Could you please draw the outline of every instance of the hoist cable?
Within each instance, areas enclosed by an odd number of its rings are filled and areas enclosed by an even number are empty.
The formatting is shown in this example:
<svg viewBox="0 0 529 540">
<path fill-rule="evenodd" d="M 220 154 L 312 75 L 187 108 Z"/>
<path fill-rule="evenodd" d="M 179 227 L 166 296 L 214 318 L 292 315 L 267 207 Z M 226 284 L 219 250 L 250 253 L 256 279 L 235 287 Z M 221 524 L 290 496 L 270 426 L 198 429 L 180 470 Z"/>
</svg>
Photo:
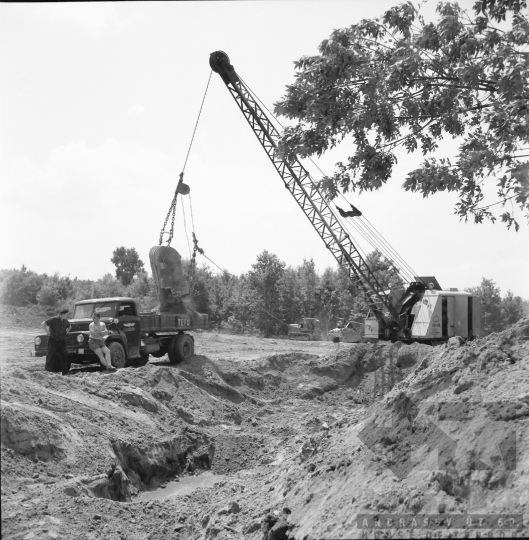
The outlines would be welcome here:
<svg viewBox="0 0 529 540">
<path fill-rule="evenodd" d="M 368 219 L 364 217 L 365 223 L 355 220 L 346 218 L 346 223 L 351 224 L 361 237 L 372 247 L 379 250 L 384 257 L 392 262 L 394 266 L 405 279 L 409 282 L 414 281 L 417 274 L 411 267 L 389 243 L 385 239 L 371 223 Z M 239 77 L 243 83 L 248 89 L 254 99 L 260 103 L 280 127 L 285 128 L 277 118 L 260 99 L 257 95 L 243 79 Z M 327 176 L 309 155 L 308 160 L 318 169 L 323 176 Z M 331 208 L 335 217 L 343 227 L 347 229 L 342 222 Z M 339 193 L 343 200 L 350 204 L 343 194 Z M 357 246 L 364 256 L 366 258 L 365 252 L 358 246 Z M 315 183 L 310 173 L 308 178 Z"/>
<path fill-rule="evenodd" d="M 413 269 L 409 266 L 395 249 L 382 237 L 365 216 L 362 216 L 360 220 L 363 222 L 363 226 L 373 234 L 378 240 L 381 244 L 381 251 L 386 254 L 387 258 L 394 260 L 401 265 L 403 270 L 405 270 L 413 275 L 414 273 Z"/>
<path fill-rule="evenodd" d="M 408 271 L 411 272 L 414 281 L 417 273 L 400 255 L 380 234 L 377 230 L 365 216 L 363 216 L 365 220 L 371 228 L 375 231 L 382 240 L 388 247 L 390 251 L 394 253 L 396 258 L 402 262 L 400 263 L 407 267 Z"/>
<path fill-rule="evenodd" d="M 372 239 L 372 241 L 368 241 L 373 247 L 378 249 L 387 259 L 392 261 L 396 268 L 402 273 L 404 277 L 410 281 L 414 281 L 414 272 L 411 268 L 372 225 L 365 216 L 361 216 L 358 221 L 351 218 L 351 223 L 356 223 L 365 231 L 366 235 Z M 346 202 L 350 204 L 348 200 L 340 192 L 339 196 Z M 364 219 L 367 223 L 363 223 Z M 368 239 L 364 236 L 366 240 Z"/>
<path fill-rule="evenodd" d="M 239 78 L 248 89 L 250 93 L 254 98 L 257 101 L 264 107 L 271 117 L 275 120 L 277 124 L 283 128 L 284 128 L 283 124 L 282 124 L 259 98 L 255 93 L 243 79 L 239 76 Z"/>
<path fill-rule="evenodd" d="M 214 265 L 222 272 L 225 274 L 229 275 L 229 272 L 224 269 L 223 269 L 219 266 L 212 260 L 203 253 L 201 254 Z"/>
<path fill-rule="evenodd" d="M 207 84 L 202 101 L 194 129 L 189 147 L 184 164 L 182 171 L 182 172 L 186 170 L 185 169 L 188 159 L 190 152 L 194 139 L 197 128 L 200 118 L 204 103 L 206 97 L 210 82 L 213 71 L 211 69 Z"/>
<path fill-rule="evenodd" d="M 393 257 L 388 257 L 388 255 L 378 239 L 374 236 L 370 230 L 366 228 L 362 222 L 358 220 L 345 218 L 345 226 L 342 220 L 333 212 L 334 216 L 344 229 L 350 231 L 349 226 L 354 228 L 358 235 L 362 237 L 370 246 L 378 250 L 389 260 L 393 259 Z M 405 279 L 409 279 L 409 281 L 413 281 L 402 268 L 397 268 L 400 274 L 402 274 Z M 357 242 L 357 248 L 361 253 L 366 260 L 367 258 L 366 254 L 361 247 Z"/>
<path fill-rule="evenodd" d="M 279 120 L 267 107 L 260 99 L 256 94 L 242 78 L 241 79 L 242 81 L 248 89 L 252 95 L 266 110 L 275 121 L 283 128 L 284 128 L 283 124 Z M 320 172 L 323 176 L 327 176 L 318 165 L 314 161 L 309 155 L 307 158 Z M 387 243 L 377 230 L 378 235 L 387 245 Z M 348 202 L 341 192 L 339 195 L 346 201 Z M 404 262 L 401 257 L 397 253 L 398 258 Z M 312 177 L 309 175 L 312 181 L 313 181 Z M 380 250 L 384 253 L 385 250 Z M 394 256 L 390 258 L 396 258 Z"/>
<path fill-rule="evenodd" d="M 252 95 L 266 110 L 277 123 L 283 128 L 284 128 L 283 124 L 279 121 L 267 107 L 253 91 L 245 81 L 241 78 L 242 81 L 248 89 Z M 325 174 L 316 164 L 310 157 L 308 159 L 316 166 L 321 173 L 325 176 Z M 361 235 L 367 242 L 368 244 L 372 245 L 372 243 L 368 241 L 364 234 L 358 231 Z M 363 251 L 359 245 L 358 247 L 359 251 L 361 251 L 365 259 L 367 255 Z M 315 184 L 314 180 L 309 172 L 309 178 L 313 184 Z M 341 220 L 335 215 L 340 224 L 345 228 Z"/>
<path fill-rule="evenodd" d="M 395 257 L 384 245 L 383 240 L 372 231 L 366 223 L 362 221 L 362 216 L 359 220 L 355 220 L 357 224 L 365 230 L 367 235 L 373 239 L 373 245 L 398 271 L 401 276 L 404 280 L 409 282 L 413 281 L 413 276 L 411 275 L 407 266 L 404 262 Z"/>
<path fill-rule="evenodd" d="M 197 129 L 203 107 L 211 79 L 212 71 L 210 73 L 204 94 L 193 132 L 182 171 L 180 175 L 179 181 L 172 200 L 171 204 L 160 233 L 159 244 L 161 247 L 163 240 L 163 234 L 169 234 L 169 238 L 167 242 L 167 246 L 170 246 L 174 232 L 174 224 L 176 209 L 178 189 L 182 182 L 184 173 L 190 153 L 191 149 Z M 164 231 L 171 216 L 171 224 L 169 232 Z M 187 238 L 189 250 L 189 239 Z M 185 221 L 185 214 L 184 219 Z"/>
<path fill-rule="evenodd" d="M 191 254 L 191 250 L 189 241 L 189 237 L 187 231 L 186 217 L 185 212 L 185 208 L 184 203 L 182 198 L 181 197 L 182 207 L 183 216 L 184 226 L 185 236 L 187 241 L 190 259 L 191 259 L 192 255 Z"/>
<path fill-rule="evenodd" d="M 195 231 L 194 222 L 193 212 L 192 208 L 191 193 L 190 191 L 189 196 L 189 201 L 190 209 L 192 224 L 192 228 L 193 232 Z"/>
<path fill-rule="evenodd" d="M 410 281 L 414 281 L 416 273 L 396 251 L 375 228 L 369 221 L 366 217 L 365 219 L 367 222 L 375 232 L 382 242 L 387 245 L 390 250 L 395 254 L 388 257 L 384 249 L 379 250 L 389 259 L 397 259 L 400 265 L 407 268 L 410 273 L 411 271 L 411 277 Z M 312 158 L 309 155 L 307 158 L 320 172 L 323 176 L 327 176 Z M 343 200 L 350 204 L 343 194 L 340 191 L 339 196 L 341 196 Z M 283 127 L 281 123 L 274 117 L 275 120 Z M 263 104 L 267 111 L 269 112 L 265 105 Z M 402 271 L 402 267 L 398 269 Z"/>
</svg>

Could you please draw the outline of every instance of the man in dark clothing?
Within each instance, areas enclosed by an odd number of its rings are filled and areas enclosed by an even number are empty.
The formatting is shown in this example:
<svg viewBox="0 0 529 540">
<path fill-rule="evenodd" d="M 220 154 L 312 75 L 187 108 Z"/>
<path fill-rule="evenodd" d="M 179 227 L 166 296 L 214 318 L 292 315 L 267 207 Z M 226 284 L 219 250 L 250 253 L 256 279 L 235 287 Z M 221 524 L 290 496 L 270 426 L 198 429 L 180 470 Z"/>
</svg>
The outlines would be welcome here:
<svg viewBox="0 0 529 540">
<path fill-rule="evenodd" d="M 64 376 L 69 372 L 70 367 L 70 363 L 68 359 L 66 344 L 66 335 L 70 328 L 70 324 L 67 319 L 68 309 L 61 309 L 58 315 L 47 320 L 41 323 L 45 331 L 48 335 L 48 349 L 46 359 L 45 370 L 55 372 L 61 371 Z"/>
</svg>

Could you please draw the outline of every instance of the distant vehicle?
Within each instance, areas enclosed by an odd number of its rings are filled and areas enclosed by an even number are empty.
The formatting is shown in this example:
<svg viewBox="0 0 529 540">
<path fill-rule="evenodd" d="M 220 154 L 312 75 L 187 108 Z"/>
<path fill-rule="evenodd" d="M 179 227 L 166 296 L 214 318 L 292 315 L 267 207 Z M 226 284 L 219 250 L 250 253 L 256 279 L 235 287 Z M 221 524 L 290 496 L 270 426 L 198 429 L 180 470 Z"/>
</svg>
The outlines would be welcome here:
<svg viewBox="0 0 529 540">
<path fill-rule="evenodd" d="M 105 345 L 110 349 L 112 365 L 117 368 L 123 368 L 132 362 L 147 363 L 150 354 L 158 358 L 168 354 L 171 363 L 178 363 L 194 355 L 194 337 L 186 332 L 194 329 L 207 328 L 208 315 L 188 311 L 180 314 L 159 313 L 139 313 L 136 300 L 126 297 L 114 297 L 85 300 L 75 303 L 73 318 L 69 320 L 71 328 L 66 337 L 67 350 L 69 363 L 99 363 L 99 357 L 88 347 L 89 325 L 95 312 L 100 313 L 101 320 L 112 334 L 105 337 Z M 35 337 L 35 356 L 41 357 L 47 354 L 48 334 Z"/>
<path fill-rule="evenodd" d="M 321 339 L 321 334 L 319 326 L 319 320 L 314 318 L 301 318 L 300 323 L 298 324 L 288 324 L 288 338 L 292 340 L 313 341 L 317 341 Z"/>
<path fill-rule="evenodd" d="M 343 338 L 339 341 L 349 343 L 358 343 L 364 341 L 364 333 L 365 335 L 364 325 L 360 325 L 357 323 L 349 322 L 345 327 L 341 328 Z M 326 340 L 329 341 L 333 341 L 334 335 L 332 330 L 327 333 Z"/>
</svg>

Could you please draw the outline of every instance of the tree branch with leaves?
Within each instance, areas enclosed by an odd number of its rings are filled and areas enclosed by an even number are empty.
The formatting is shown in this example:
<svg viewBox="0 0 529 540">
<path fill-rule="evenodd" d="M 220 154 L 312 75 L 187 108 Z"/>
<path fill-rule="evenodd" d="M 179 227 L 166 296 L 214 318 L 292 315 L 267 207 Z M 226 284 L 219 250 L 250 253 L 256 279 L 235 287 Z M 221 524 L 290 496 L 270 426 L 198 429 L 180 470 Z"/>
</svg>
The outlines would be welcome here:
<svg viewBox="0 0 529 540">
<path fill-rule="evenodd" d="M 333 176 L 325 176 L 320 184 L 331 200 L 342 190 L 372 191 L 381 188 L 392 175 L 399 146 L 410 153 L 420 150 L 425 159 L 419 167 L 409 172 L 403 186 L 406 191 L 420 192 L 425 198 L 441 191 L 458 192 L 459 198 L 454 211 L 463 219 L 473 216 L 475 223 L 498 219 L 490 209 L 493 205 L 484 206 L 483 183 L 495 182 L 500 205 L 512 200 L 513 209 L 504 211 L 499 217 L 510 227 L 520 228 L 514 216 L 514 204 L 529 218 L 529 154 L 529 23 L 525 13 L 526 0 L 480 0 L 475 3 L 472 16 L 455 3 L 440 3 L 437 8 L 438 20 L 434 23 L 425 21 L 419 10 L 409 2 L 390 9 L 379 19 L 365 20 L 346 29 L 336 30 L 320 46 L 318 55 L 304 57 L 294 63 L 297 71 L 295 83 L 287 87 L 286 95 L 275 105 L 276 113 L 297 121 L 297 125 L 284 129 L 278 150 L 284 157 L 321 155 L 351 136 L 354 152 L 345 163 L 339 162 Z M 435 156 L 439 142 L 445 135 L 462 140 L 455 158 Z M 505 31 L 496 27 L 498 23 L 508 26 Z"/>
</svg>

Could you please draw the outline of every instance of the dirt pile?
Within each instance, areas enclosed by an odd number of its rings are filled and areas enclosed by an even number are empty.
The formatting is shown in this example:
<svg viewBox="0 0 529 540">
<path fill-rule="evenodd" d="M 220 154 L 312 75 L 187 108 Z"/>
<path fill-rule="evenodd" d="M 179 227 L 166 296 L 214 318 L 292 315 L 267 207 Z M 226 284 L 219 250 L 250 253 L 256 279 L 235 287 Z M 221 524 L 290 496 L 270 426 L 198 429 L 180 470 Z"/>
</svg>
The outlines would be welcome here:
<svg viewBox="0 0 529 540">
<path fill-rule="evenodd" d="M 336 423 L 310 442 L 310 453 L 302 446 L 299 464 L 282 464 L 274 476 L 276 505 L 286 499 L 293 510 L 291 520 L 298 525 L 294 538 L 359 538 L 363 531 L 373 535 L 377 527 L 359 528 L 359 514 L 400 514 L 406 516 L 418 514 L 497 514 L 505 516 L 522 513 L 527 521 L 529 498 L 529 340 L 529 321 L 525 320 L 511 329 L 453 350 L 434 348 L 407 378 L 399 383 L 380 401 L 367 410 L 361 421 L 356 417 Z M 489 522 L 488 530 L 498 533 L 507 526 Z M 524 529 L 512 526 L 509 530 L 527 536 L 527 523 Z M 398 531 L 389 526 L 389 534 L 396 535 Z"/>
<path fill-rule="evenodd" d="M 394 344 L 344 344 L 337 353 L 332 343 L 274 340 L 203 333 L 196 336 L 198 356 L 177 366 L 152 358 L 148 365 L 106 373 L 90 367 L 75 369 L 66 377 L 43 371 L 43 359 L 30 358 L 18 343 L 25 340 L 31 348 L 32 335 L 22 330 L 3 331 L 1 400 L 2 460 L 2 538 L 208 539 L 241 538 L 267 539 L 354 538 L 364 534 L 357 517 L 362 514 L 432 514 L 516 512 L 527 514 L 529 454 L 529 342 L 523 338 L 529 329 L 529 320 L 507 331 L 457 348 Z M 209 471 L 214 487 L 178 491 L 190 477 Z M 172 496 L 159 500 L 144 498 L 152 490 L 172 488 Z"/>
</svg>

